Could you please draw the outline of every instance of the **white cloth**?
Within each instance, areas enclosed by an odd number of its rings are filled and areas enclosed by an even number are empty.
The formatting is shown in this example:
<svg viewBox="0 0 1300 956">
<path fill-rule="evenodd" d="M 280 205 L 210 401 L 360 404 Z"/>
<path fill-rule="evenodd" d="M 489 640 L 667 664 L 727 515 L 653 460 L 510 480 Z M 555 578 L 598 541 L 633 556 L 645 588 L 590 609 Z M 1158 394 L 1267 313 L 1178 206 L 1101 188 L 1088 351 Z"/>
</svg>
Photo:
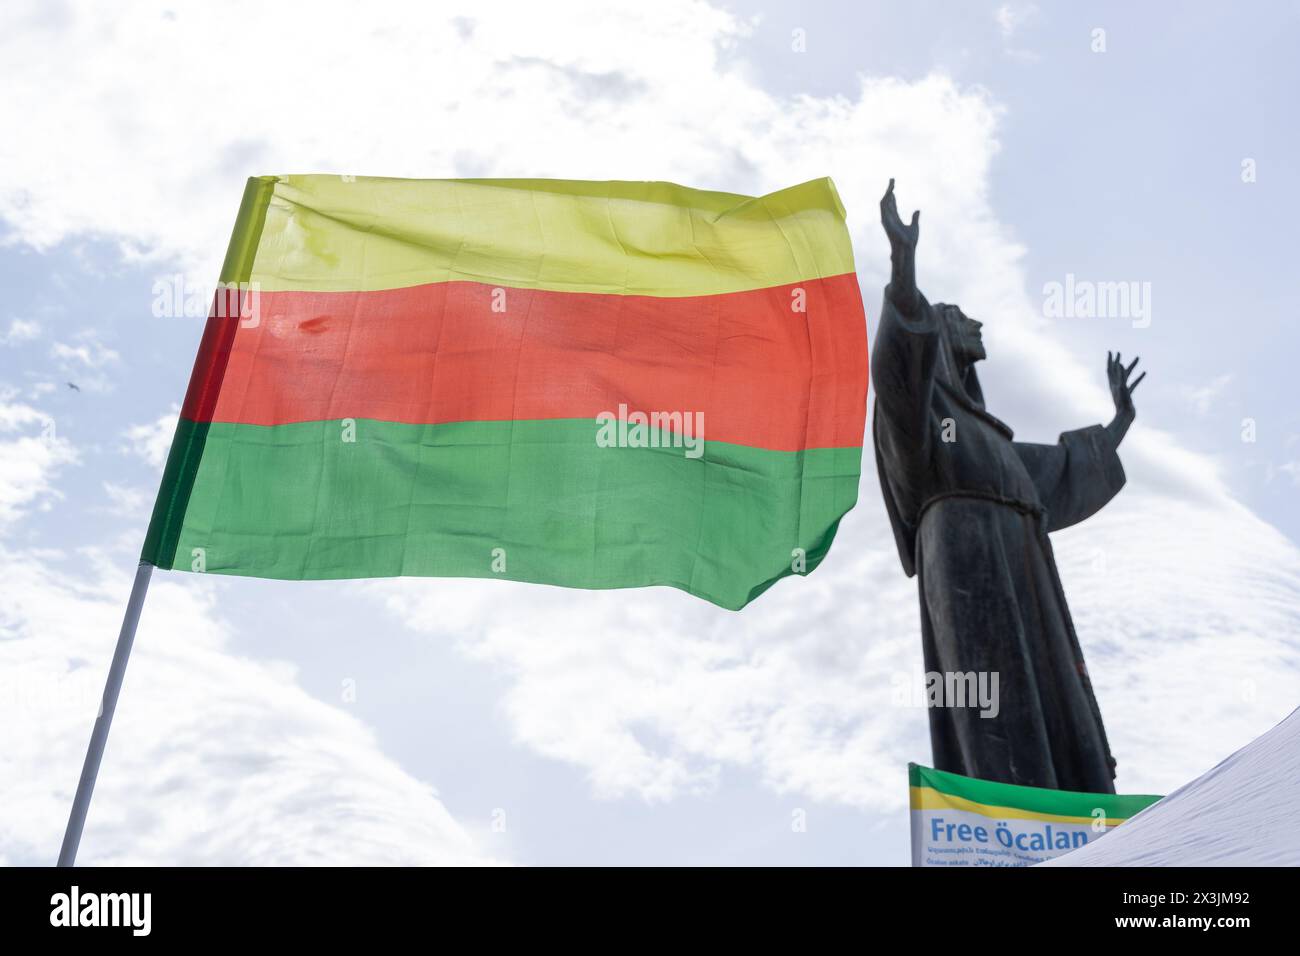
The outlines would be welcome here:
<svg viewBox="0 0 1300 956">
<path fill-rule="evenodd" d="M 1052 866 L 1300 866 L 1300 708 L 1267 733 L 1097 841 L 1040 865 Z"/>
</svg>

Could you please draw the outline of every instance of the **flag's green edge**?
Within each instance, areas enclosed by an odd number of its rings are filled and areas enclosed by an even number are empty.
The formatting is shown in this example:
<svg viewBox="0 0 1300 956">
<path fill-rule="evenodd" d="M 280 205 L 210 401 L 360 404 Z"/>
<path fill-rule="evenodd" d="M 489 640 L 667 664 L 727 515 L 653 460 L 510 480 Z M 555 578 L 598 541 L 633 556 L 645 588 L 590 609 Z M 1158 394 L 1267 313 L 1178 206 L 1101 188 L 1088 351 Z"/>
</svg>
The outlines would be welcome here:
<svg viewBox="0 0 1300 956">
<path fill-rule="evenodd" d="M 1091 816 L 1096 809 L 1101 809 L 1107 818 L 1128 819 L 1162 798 L 1155 795 L 1100 794 L 1054 790 L 994 782 L 963 776 L 909 763 L 909 786 L 914 787 L 929 787 L 939 792 L 988 806 L 1002 806 L 1047 814 L 1081 817 Z"/>
<path fill-rule="evenodd" d="M 293 580 L 405 576 L 488 577 L 596 589 L 665 585 L 676 587 L 728 609 L 738 610 L 784 576 L 812 571 L 830 549 L 840 518 L 857 502 L 861 447 L 782 452 L 706 440 L 697 459 L 678 448 L 599 447 L 596 422 L 590 419 L 472 422 L 425 425 L 345 419 L 270 426 L 218 422 L 205 427 L 206 446 L 169 568 Z M 183 418 L 177 441 L 203 426 Z M 499 548 L 505 566 L 492 565 Z"/>
<path fill-rule="evenodd" d="M 189 498 L 202 456 L 209 427 L 207 423 L 197 424 L 180 418 L 167 460 L 140 560 L 165 569 L 172 565 Z M 248 179 L 219 279 L 223 286 L 249 282 L 268 207 L 276 182 L 276 177 L 253 177 Z M 215 375 L 217 388 L 222 370 L 199 367 L 204 356 L 201 349 L 192 374 L 191 388 L 200 377 Z M 213 359 L 224 364 L 226 354 L 217 354 Z M 234 316 L 221 320 L 233 324 L 238 320 Z"/>
</svg>

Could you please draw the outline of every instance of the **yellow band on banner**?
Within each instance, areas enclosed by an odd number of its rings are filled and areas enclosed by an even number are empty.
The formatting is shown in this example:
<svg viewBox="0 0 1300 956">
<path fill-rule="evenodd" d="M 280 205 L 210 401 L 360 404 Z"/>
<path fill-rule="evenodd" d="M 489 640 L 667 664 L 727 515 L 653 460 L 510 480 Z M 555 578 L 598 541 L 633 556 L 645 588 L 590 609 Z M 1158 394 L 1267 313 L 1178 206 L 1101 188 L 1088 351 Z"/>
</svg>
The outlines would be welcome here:
<svg viewBox="0 0 1300 956">
<path fill-rule="evenodd" d="M 854 265 L 844 210 L 831 179 L 818 179 L 760 197 L 693 189 L 662 182 L 593 182 L 554 180 L 419 180 L 321 175 L 264 177 L 272 189 L 250 280 L 264 291 L 372 291 L 459 280 L 556 291 L 674 297 L 727 294 L 853 273 Z"/>
<path fill-rule="evenodd" d="M 982 804 L 959 796 L 942 793 L 929 787 L 910 787 L 910 810 L 936 810 L 951 809 L 971 812 L 997 819 L 1021 819 L 1050 822 L 1081 824 L 1093 824 L 1098 822 L 1107 827 L 1114 827 L 1124 822 L 1124 818 L 1098 818 L 1090 816 L 1070 816 L 1023 810 L 1018 808 Z"/>
</svg>

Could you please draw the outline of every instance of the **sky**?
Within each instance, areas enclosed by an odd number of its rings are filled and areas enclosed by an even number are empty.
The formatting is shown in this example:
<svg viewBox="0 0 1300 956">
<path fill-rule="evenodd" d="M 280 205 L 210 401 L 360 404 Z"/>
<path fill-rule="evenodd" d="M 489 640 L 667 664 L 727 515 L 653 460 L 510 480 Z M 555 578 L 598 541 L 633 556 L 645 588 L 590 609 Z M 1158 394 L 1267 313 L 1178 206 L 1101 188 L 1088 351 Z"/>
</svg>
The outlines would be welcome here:
<svg viewBox="0 0 1300 956">
<path fill-rule="evenodd" d="M 314 4 L 309 17 L 290 4 L 8 3 L 0 14 L 0 118 L 23 133 L 0 142 L 0 863 L 47 864 L 55 857 L 203 319 L 153 315 L 158 282 L 190 288 L 207 304 L 247 175 L 285 173 L 651 179 L 756 195 L 829 174 L 845 201 L 871 335 L 888 264 L 876 201 L 894 176 L 901 210 L 922 209 L 918 284 L 984 322 L 989 358 L 981 372 L 989 408 L 1031 442 L 1109 418 L 1105 351 L 1143 358 L 1137 422 L 1121 450 L 1129 485 L 1099 516 L 1053 537 L 1061 572 L 1119 767 L 1120 792 L 1168 793 L 1280 722 L 1300 697 L 1300 415 L 1290 386 L 1299 338 L 1289 274 L 1300 210 L 1294 113 L 1300 16 L 1290 4 L 730 3 Z M 104 864 L 907 864 L 906 762 L 930 762 L 925 711 L 899 700 L 896 688 L 921 669 L 916 588 L 898 566 L 867 447 L 859 503 L 815 574 L 782 582 L 738 614 L 666 588 L 593 593 L 505 582 L 413 579 L 299 583 L 155 573 L 81 847 L 81 862 Z M 1068 282 L 1135 282 L 1144 307 L 1094 317 L 1054 315 L 1046 289 Z"/>
</svg>

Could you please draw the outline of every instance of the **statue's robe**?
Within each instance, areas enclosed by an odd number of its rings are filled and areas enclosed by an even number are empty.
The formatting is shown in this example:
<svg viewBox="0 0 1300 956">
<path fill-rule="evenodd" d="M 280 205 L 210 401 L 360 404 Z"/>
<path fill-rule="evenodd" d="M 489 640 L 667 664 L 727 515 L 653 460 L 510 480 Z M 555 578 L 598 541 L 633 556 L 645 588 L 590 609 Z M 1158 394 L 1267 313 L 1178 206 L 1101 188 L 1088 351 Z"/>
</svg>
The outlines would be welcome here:
<svg viewBox="0 0 1300 956">
<path fill-rule="evenodd" d="M 902 314 L 886 295 L 871 362 L 876 398 L 873 432 L 880 481 L 905 572 L 918 578 L 924 659 L 927 673 L 998 672 L 999 713 L 982 718 L 980 706 L 929 708 L 934 763 L 938 769 L 1001 782 L 1087 792 L 1114 792 L 1114 766 L 1102 722 L 1058 574 L 1048 533 L 1091 517 L 1118 492 L 1126 479 L 1111 435 L 1100 425 L 1064 433 L 1056 445 L 1015 443 L 1011 429 L 986 411 L 973 366 L 962 370 L 949 341 L 947 317 L 921 297 L 914 318 Z"/>
</svg>

